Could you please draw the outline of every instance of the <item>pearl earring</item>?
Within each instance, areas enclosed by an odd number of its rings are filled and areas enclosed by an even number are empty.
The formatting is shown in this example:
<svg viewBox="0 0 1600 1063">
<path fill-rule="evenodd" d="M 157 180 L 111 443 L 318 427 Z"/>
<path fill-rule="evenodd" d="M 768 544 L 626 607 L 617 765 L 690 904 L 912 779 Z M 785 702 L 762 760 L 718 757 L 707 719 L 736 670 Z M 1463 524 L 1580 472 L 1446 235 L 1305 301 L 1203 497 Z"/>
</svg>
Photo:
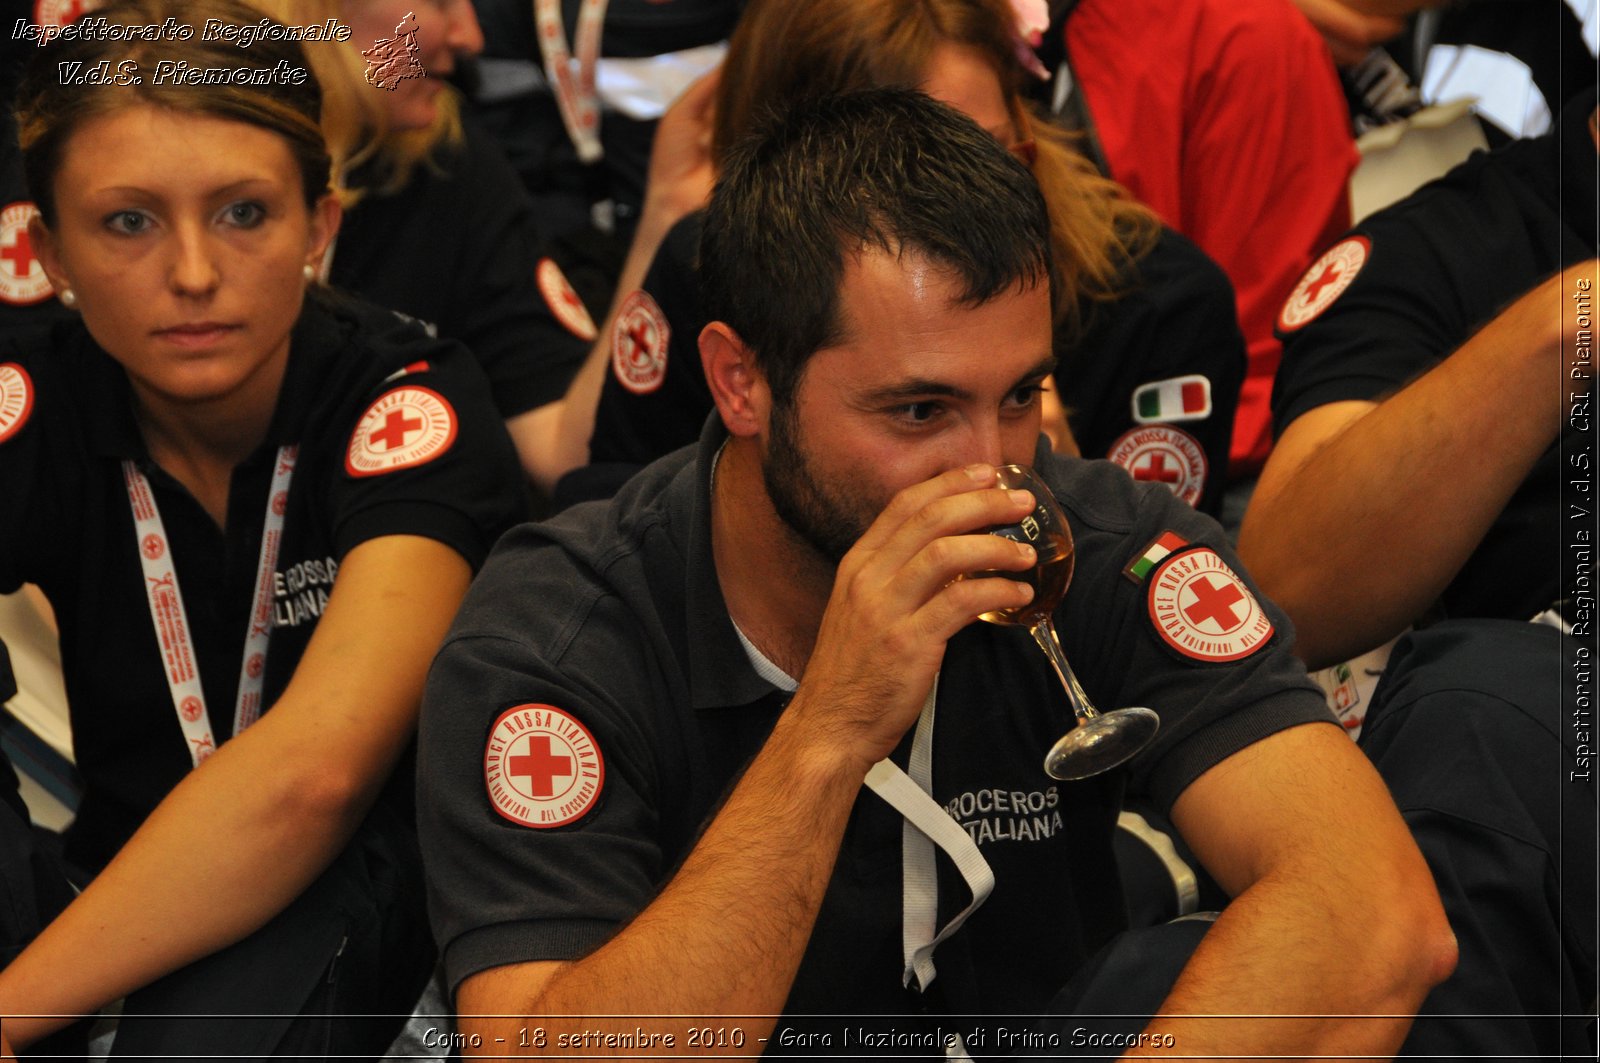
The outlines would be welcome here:
<svg viewBox="0 0 1600 1063">
<path fill-rule="evenodd" d="M 304 265 L 302 270 L 304 278 L 307 283 L 314 283 L 317 279 L 317 269 L 311 264 L 308 263 Z"/>
<path fill-rule="evenodd" d="M 74 308 L 77 303 L 77 295 L 69 288 L 62 290 L 59 294 L 59 299 L 62 304 L 69 308 Z"/>
</svg>

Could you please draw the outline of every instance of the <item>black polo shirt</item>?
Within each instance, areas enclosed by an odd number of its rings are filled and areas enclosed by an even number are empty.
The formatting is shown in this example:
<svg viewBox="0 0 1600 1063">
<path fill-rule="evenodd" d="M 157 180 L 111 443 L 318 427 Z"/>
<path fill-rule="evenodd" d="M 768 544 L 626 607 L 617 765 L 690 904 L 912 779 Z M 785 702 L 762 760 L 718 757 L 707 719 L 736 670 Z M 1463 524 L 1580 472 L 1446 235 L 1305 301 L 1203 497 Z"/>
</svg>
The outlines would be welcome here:
<svg viewBox="0 0 1600 1063">
<path fill-rule="evenodd" d="M 74 320 L 46 333 L 0 341 L 0 381 L 11 400 L 25 387 L 28 411 L 19 422 L 12 402 L 0 448 L 0 593 L 31 581 L 41 586 L 57 613 L 77 764 L 87 791 L 69 839 L 69 858 L 91 870 L 103 864 L 191 767 L 189 748 L 176 716 L 148 606 L 122 463 L 129 458 L 141 466 L 155 495 L 177 571 L 210 717 L 219 743 L 230 736 L 269 489 L 280 445 L 299 444 L 275 576 L 273 629 L 265 668 L 263 702 L 268 707 L 282 694 L 318 622 L 342 558 L 363 541 L 394 534 L 427 536 L 454 548 L 476 568 L 499 533 L 521 516 L 515 459 L 478 368 L 460 345 L 436 341 L 384 309 L 310 300 L 295 328 L 280 399 L 264 442 L 232 475 L 226 530 L 220 529 L 182 485 L 151 462 L 134 418 L 127 377 Z M 375 400 L 401 389 L 427 389 L 453 410 L 454 440 L 423 463 L 357 477 L 346 470 L 352 437 Z"/>
<path fill-rule="evenodd" d="M 405 186 L 392 194 L 372 190 L 346 213 L 337 240 L 330 280 L 332 285 L 435 326 L 438 335 L 465 343 L 483 364 L 500 414 L 506 419 L 561 398 L 593 342 L 559 321 L 538 284 L 540 233 L 528 194 L 495 144 L 471 122 L 465 122 L 463 142 L 438 148 L 429 162 L 418 166 Z M 358 171 L 351 183 L 363 187 L 371 174 Z"/>
<path fill-rule="evenodd" d="M 1382 401 L 1448 357 L 1508 305 L 1559 268 L 1596 255 L 1597 152 L 1587 124 L 1596 96 L 1591 92 L 1565 109 L 1552 133 L 1474 157 L 1401 202 L 1366 219 L 1310 270 L 1290 298 L 1279 324 L 1285 351 L 1273 394 L 1274 428 L 1280 434 L 1298 417 L 1319 405 L 1348 400 Z M 1560 540 L 1560 441 L 1541 457 L 1439 601 L 1446 616 L 1529 619 L 1561 596 L 1554 552 Z M 1321 284 L 1349 285 L 1317 314 Z M 1283 325 L 1312 313 L 1298 328 Z"/>
<path fill-rule="evenodd" d="M 1161 482 L 1206 513 L 1219 512 L 1234 414 L 1245 370 L 1244 342 L 1237 323 L 1232 287 L 1219 267 L 1185 237 L 1164 227 L 1156 245 L 1131 268 L 1121 296 L 1114 302 L 1085 305 L 1086 326 L 1080 337 L 1058 336 L 1056 381 L 1075 437 L 1085 457 L 1110 457 L 1137 478 Z M 695 440 L 712 403 L 698 352 L 698 336 L 705 324 L 696 269 L 702 214 L 697 212 L 673 227 L 643 283 L 669 328 L 664 352 L 626 319 L 619 319 L 613 348 L 635 358 L 632 367 L 615 358 L 602 390 L 591 445 L 591 462 L 638 467 Z M 637 336 L 643 334 L 654 358 L 635 354 Z M 612 470 L 612 487 L 626 477 Z M 1165 405 L 1151 402 L 1164 393 Z"/>
<path fill-rule="evenodd" d="M 708 469 L 724 434 L 713 420 L 699 444 L 651 465 L 609 504 L 593 503 L 509 534 L 489 559 L 429 677 L 419 740 L 419 826 L 430 878 L 430 906 L 450 983 L 499 964 L 585 956 L 643 908 L 676 867 L 720 797 L 766 738 L 786 699 L 753 671 L 724 606 L 711 554 Z M 1025 630 L 974 624 L 950 642 L 940 679 L 933 749 L 933 796 L 971 835 L 998 879 L 990 899 L 935 954 L 943 1005 L 955 1012 L 1018 1014 L 1041 1008 L 1082 962 L 1122 927 L 1123 909 L 1110 841 L 1126 785 L 1167 807 L 1195 777 L 1231 753 L 1284 727 L 1332 717 L 1288 649 L 1288 622 L 1268 605 L 1275 633 L 1235 662 L 1205 663 L 1172 650 L 1157 632 L 1148 601 L 1151 579 L 1210 548 L 1238 567 L 1214 522 L 1104 462 L 1064 461 L 1039 455 L 1077 536 L 1077 573 L 1057 623 L 1085 688 L 1100 706 L 1148 705 L 1164 718 L 1159 737 L 1127 770 L 1071 784 L 1044 775 L 1042 755 L 1074 722 L 1060 686 Z M 829 889 L 785 1013 L 894 1014 L 923 1010 L 901 987 L 901 817 L 865 790 L 852 813 Z M 556 749 L 572 802 L 538 813 L 512 803 L 486 765 L 505 754 L 497 736 L 521 706 L 537 706 L 577 744 L 511 745 L 508 773 L 534 767 Z M 1123 571 L 1166 531 L 1190 543 L 1142 578 Z M 969 894 L 952 866 L 940 856 L 940 925 L 967 903 Z M 578 787 L 576 758 L 592 788 Z M 894 757 L 904 765 L 909 737 Z"/>
</svg>

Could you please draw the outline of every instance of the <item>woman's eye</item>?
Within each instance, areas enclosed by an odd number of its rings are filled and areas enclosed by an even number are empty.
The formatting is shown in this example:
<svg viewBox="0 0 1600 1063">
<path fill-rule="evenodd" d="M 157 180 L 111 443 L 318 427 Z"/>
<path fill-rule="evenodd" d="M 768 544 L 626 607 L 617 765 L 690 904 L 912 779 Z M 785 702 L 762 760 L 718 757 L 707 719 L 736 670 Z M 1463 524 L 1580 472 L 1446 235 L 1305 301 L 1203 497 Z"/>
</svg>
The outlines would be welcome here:
<svg viewBox="0 0 1600 1063">
<path fill-rule="evenodd" d="M 242 228 L 252 228 L 259 224 L 266 216 L 265 209 L 258 203 L 247 201 L 242 201 L 228 206 L 224 211 L 224 219 L 231 225 Z"/>
<path fill-rule="evenodd" d="M 115 232 L 127 235 L 132 235 L 142 232 L 149 227 L 150 222 L 148 217 L 141 212 L 132 210 L 125 210 L 112 213 L 106 218 L 105 223 L 108 228 Z"/>
</svg>

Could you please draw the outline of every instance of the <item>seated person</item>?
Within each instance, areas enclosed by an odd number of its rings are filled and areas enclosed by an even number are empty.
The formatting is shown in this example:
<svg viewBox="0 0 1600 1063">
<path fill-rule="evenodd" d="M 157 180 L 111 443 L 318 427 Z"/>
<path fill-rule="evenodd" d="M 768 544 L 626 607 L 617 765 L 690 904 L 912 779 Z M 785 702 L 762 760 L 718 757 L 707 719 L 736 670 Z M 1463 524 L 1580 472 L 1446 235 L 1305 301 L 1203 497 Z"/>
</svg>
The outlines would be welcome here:
<svg viewBox="0 0 1600 1063">
<path fill-rule="evenodd" d="M 1449 971 L 1454 950 L 1428 872 L 1375 772 L 1339 729 L 1293 659 L 1284 617 L 1251 589 L 1214 521 L 1107 463 L 1058 458 L 1039 445 L 1038 389 L 1054 368 L 1050 216 L 1031 174 L 976 123 L 916 92 L 878 89 L 800 106 L 731 153 L 706 214 L 700 260 L 708 324 L 699 344 L 717 410 L 698 444 L 649 466 L 607 506 L 587 505 L 508 535 L 486 565 L 430 675 L 419 745 L 419 799 L 432 914 L 464 1034 L 496 1053 L 535 1015 L 551 1049 L 562 1034 L 635 1031 L 639 1015 L 738 1016 L 740 1036 L 779 1054 L 797 1032 L 838 1037 L 839 1022 L 807 1017 L 910 1015 L 893 1023 L 926 1043 L 947 1015 L 1012 1017 L 1063 1008 L 1055 992 L 1115 936 L 1122 913 L 1110 839 L 1124 790 L 1153 794 L 1233 899 L 1180 972 L 1142 999 L 1129 988 L 1116 1012 L 1162 1010 L 1147 1033 L 1196 1054 L 1393 1054 L 1426 990 Z M 1025 632 L 972 621 L 1031 601 L 1032 587 L 1004 577 L 1033 567 L 1033 549 L 981 532 L 1030 514 L 1032 494 L 996 490 L 996 463 L 1034 462 L 1065 510 L 1077 545 L 1075 582 L 1054 617 L 1088 694 L 1102 706 L 1146 704 L 1161 714 L 1161 732 L 1124 770 L 1063 784 L 1044 775 L 1039 757 L 1073 722 L 1062 690 Z M 1180 616 L 1153 604 L 1182 584 Z M 1214 1023 L 1205 1014 L 1297 1016 Z M 964 883 L 989 881 L 970 912 Z"/>
<path fill-rule="evenodd" d="M 1021 95 L 1027 73 L 1017 58 L 1020 39 L 1011 6 L 1001 0 L 870 0 L 816 0 L 803 4 L 754 0 L 734 35 L 717 91 L 713 149 L 719 161 L 769 107 L 797 98 L 882 85 L 917 86 L 970 115 L 1028 162 L 1050 206 L 1055 257 L 1063 276 L 1055 313 L 1059 366 L 1054 380 L 1075 445 L 1088 457 L 1110 457 L 1137 478 L 1163 483 L 1183 500 L 1213 515 L 1219 510 L 1233 413 L 1244 370 L 1243 343 L 1232 310 L 1232 292 L 1220 270 L 1182 236 L 1162 227 L 1070 147 L 1058 129 L 1032 117 Z M 713 402 L 699 368 L 696 340 L 704 323 L 694 263 L 701 218 L 695 213 L 669 233 L 638 294 L 627 295 L 604 353 L 610 362 L 595 418 L 589 460 L 615 466 L 579 474 L 562 495 L 608 495 L 632 470 L 694 440 Z"/>
<path fill-rule="evenodd" d="M 352 30 L 347 43 L 308 43 L 305 48 L 325 94 L 323 122 L 346 215 L 339 236 L 318 268 L 331 286 L 416 318 L 444 337 L 465 343 L 481 361 L 526 471 L 533 477 L 550 458 L 557 405 L 596 335 L 594 323 L 553 259 L 540 257 L 541 233 L 528 193 L 490 136 L 461 116 L 458 93 L 445 81 L 459 63 L 482 50 L 483 41 L 470 0 L 422 4 L 401 0 L 259 0 L 256 6 L 288 25 L 319 25 L 336 18 Z M 409 17 L 414 28 L 418 62 L 425 74 L 380 89 L 367 82 L 365 50 L 396 35 L 396 27 Z"/>
<path fill-rule="evenodd" d="M 1295 617 L 1301 656 L 1314 666 L 1340 661 L 1384 643 L 1423 616 L 1531 619 L 1565 597 L 1560 569 L 1549 560 L 1560 537 L 1561 442 L 1574 443 L 1586 427 L 1570 416 L 1576 397 L 1592 393 L 1592 362 L 1584 364 L 1570 313 L 1595 282 L 1591 271 L 1561 278 L 1559 273 L 1596 255 L 1594 94 L 1566 107 L 1559 131 L 1473 158 L 1401 202 L 1367 219 L 1314 263 L 1282 309 L 1278 321 L 1287 354 L 1275 393 L 1278 442 L 1241 531 L 1240 550 L 1270 593 Z M 1373 565 L 1372 559 L 1403 557 L 1405 566 Z"/>
<path fill-rule="evenodd" d="M 58 617 L 74 744 L 86 792 L 65 855 L 94 881 L 0 975 L 1 1049 L 26 1047 L 66 1018 L 127 997 L 116 1051 L 147 1057 L 260 1058 L 278 1051 L 381 1052 L 397 1024 L 339 1017 L 408 1012 L 431 969 L 406 768 L 426 663 L 492 540 L 519 516 L 515 458 L 471 354 L 390 312 L 319 292 L 312 279 L 338 224 L 314 78 L 264 77 L 308 67 L 301 45 L 264 36 L 249 46 L 191 39 L 58 38 L 33 57 L 19 92 L 19 127 L 28 181 L 42 213 L 29 234 L 72 321 L 0 338 L 0 592 L 30 581 L 43 589 Z M 230 0 L 132 0 L 96 12 L 114 25 L 260 24 L 260 13 Z M 263 72 L 264 84 L 190 85 L 154 76 L 163 62 Z M 101 64 L 138 74 L 139 83 L 81 85 L 57 77 L 63 63 Z"/>
<path fill-rule="evenodd" d="M 1520 1031 L 1506 1024 L 1461 1034 L 1451 1054 L 1592 1054 L 1594 1046 L 1576 1014 L 1592 1008 L 1595 992 L 1595 797 L 1580 692 L 1596 653 L 1588 551 L 1594 528 L 1591 503 L 1569 481 L 1592 478 L 1592 319 L 1596 274 L 1597 111 L 1593 89 L 1564 109 L 1555 132 L 1472 158 L 1403 201 L 1368 218 L 1313 265 L 1280 312 L 1285 355 L 1274 399 L 1279 438 L 1240 531 L 1240 555 L 1295 622 L 1301 656 L 1319 668 L 1373 650 L 1404 632 L 1366 709 L 1361 745 L 1407 758 L 1416 783 L 1394 791 L 1409 821 L 1450 822 L 1477 847 L 1423 848 L 1440 880 L 1458 882 L 1465 897 L 1517 898 L 1527 909 L 1493 927 L 1467 918 L 1444 891 L 1466 968 L 1511 940 L 1522 943 L 1475 992 L 1440 1011 L 1551 1016 Z M 1496 759 L 1482 771 L 1443 770 L 1439 743 L 1467 732 Z M 1525 624 L 1536 615 L 1557 627 Z"/>
<path fill-rule="evenodd" d="M 1236 293 L 1237 316 L 1247 346 L 1248 366 L 1237 408 L 1228 476 L 1237 480 L 1257 475 L 1271 445 L 1270 392 L 1282 349 L 1272 327 L 1277 308 L 1316 253 L 1350 225 L 1348 183 L 1358 159 L 1351 135 L 1345 98 L 1326 44 L 1288 0 L 1079 0 L 1056 7 L 1070 10 L 1061 44 L 1069 55 L 1075 86 L 1112 178 L 1212 258 L 1226 273 Z"/>
</svg>

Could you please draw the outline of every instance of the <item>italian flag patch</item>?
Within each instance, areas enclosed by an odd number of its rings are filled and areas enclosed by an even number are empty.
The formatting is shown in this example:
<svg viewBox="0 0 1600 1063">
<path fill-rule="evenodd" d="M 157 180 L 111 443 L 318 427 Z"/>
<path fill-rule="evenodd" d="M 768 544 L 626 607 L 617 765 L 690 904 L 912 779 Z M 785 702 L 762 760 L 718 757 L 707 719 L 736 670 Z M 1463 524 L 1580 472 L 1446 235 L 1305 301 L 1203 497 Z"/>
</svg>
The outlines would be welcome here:
<svg viewBox="0 0 1600 1063">
<path fill-rule="evenodd" d="M 1145 577 L 1164 559 L 1170 554 L 1189 545 L 1188 541 L 1171 531 L 1166 531 L 1146 547 L 1144 551 L 1123 569 L 1124 575 L 1137 584 L 1142 583 Z"/>
<path fill-rule="evenodd" d="M 1134 391 L 1131 402 L 1133 419 L 1140 424 L 1182 422 L 1206 419 L 1212 412 L 1211 386 L 1208 378 L 1202 375 L 1187 375 L 1141 385 Z"/>
</svg>

